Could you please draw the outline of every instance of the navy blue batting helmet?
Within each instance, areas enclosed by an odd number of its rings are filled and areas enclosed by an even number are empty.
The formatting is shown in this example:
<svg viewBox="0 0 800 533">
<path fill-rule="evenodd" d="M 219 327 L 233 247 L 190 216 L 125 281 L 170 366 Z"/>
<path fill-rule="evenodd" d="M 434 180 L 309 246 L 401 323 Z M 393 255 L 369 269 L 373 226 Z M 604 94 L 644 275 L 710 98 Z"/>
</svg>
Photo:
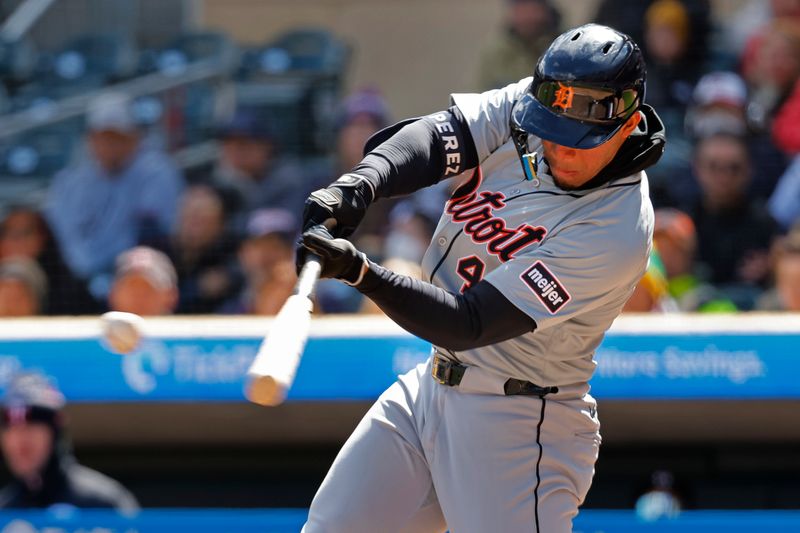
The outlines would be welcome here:
<svg viewBox="0 0 800 533">
<path fill-rule="evenodd" d="M 536 67 L 530 89 L 515 105 L 512 111 L 511 122 L 513 127 L 557 144 L 578 149 L 588 149 L 599 145 L 610 139 L 641 106 L 644 98 L 646 67 L 641 50 L 629 36 L 603 25 L 589 24 L 570 30 L 557 37 L 541 57 Z"/>
</svg>

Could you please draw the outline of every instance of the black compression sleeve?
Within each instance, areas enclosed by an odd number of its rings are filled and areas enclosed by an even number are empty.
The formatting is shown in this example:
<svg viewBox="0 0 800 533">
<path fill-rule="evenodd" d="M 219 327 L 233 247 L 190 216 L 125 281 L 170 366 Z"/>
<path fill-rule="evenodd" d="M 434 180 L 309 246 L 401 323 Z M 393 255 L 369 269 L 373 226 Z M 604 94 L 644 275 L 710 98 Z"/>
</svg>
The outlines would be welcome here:
<svg viewBox="0 0 800 533">
<path fill-rule="evenodd" d="M 454 176 L 478 165 L 477 152 L 466 121 L 458 108 L 454 106 L 448 110 L 424 117 L 404 126 L 368 153 L 351 172 L 367 179 L 373 189 L 375 197 L 393 197 L 408 194 L 425 187 L 438 183 L 441 179 Z"/>
<path fill-rule="evenodd" d="M 532 331 L 537 327 L 535 321 L 515 306 L 493 286 L 485 280 L 480 282 L 462 294 L 454 294 L 424 281 L 397 274 L 371 262 L 362 282 L 356 288 L 369 297 L 392 319 L 409 332 L 445 349 L 459 351 L 504 341 Z"/>
</svg>

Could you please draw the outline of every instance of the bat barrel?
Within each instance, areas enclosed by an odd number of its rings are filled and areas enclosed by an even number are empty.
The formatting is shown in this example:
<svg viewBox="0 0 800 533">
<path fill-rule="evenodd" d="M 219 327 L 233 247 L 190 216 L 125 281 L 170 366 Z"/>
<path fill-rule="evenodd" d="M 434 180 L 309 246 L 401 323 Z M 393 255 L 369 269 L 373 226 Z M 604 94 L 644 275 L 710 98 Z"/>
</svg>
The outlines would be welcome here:
<svg viewBox="0 0 800 533">
<path fill-rule="evenodd" d="M 321 259 L 317 256 L 309 254 L 299 276 L 294 295 L 289 297 L 273 320 L 269 333 L 262 342 L 257 354 L 248 371 L 245 393 L 250 401 L 265 406 L 275 406 L 283 402 L 293 382 L 309 332 L 313 305 L 310 296 L 313 291 L 321 270 Z"/>
</svg>

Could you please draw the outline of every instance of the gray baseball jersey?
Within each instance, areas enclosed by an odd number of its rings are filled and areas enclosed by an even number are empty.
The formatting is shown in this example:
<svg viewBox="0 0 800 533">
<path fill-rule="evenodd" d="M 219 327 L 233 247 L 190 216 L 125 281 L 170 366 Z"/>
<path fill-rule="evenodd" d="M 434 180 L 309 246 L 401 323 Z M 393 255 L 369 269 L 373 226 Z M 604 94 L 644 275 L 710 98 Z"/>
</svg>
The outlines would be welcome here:
<svg viewBox="0 0 800 533">
<path fill-rule="evenodd" d="M 526 180 L 522 174 L 518 155 L 510 137 L 509 117 L 513 103 L 530 86 L 530 77 L 505 88 L 481 94 L 453 94 L 451 100 L 464 113 L 482 165 L 448 202 L 423 261 L 424 279 L 451 291 L 462 291 L 484 278 L 537 323 L 536 331 L 504 342 L 448 355 L 466 364 L 478 366 L 498 374 L 528 380 L 543 386 L 588 382 L 595 368 L 593 353 L 645 271 L 652 242 L 653 214 L 648 192 L 647 179 L 643 171 L 587 191 L 564 191 L 555 185 L 541 156 L 536 179 Z M 529 150 L 541 154 L 541 140 L 530 135 Z"/>
</svg>

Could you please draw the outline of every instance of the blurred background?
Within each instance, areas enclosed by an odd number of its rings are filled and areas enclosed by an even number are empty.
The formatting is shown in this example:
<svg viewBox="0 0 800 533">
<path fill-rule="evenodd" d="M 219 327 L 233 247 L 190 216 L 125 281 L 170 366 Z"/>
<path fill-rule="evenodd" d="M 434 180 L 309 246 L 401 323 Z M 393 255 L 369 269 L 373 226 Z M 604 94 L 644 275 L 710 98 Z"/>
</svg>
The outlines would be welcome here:
<svg viewBox="0 0 800 533">
<path fill-rule="evenodd" d="M 317 320 L 297 382 L 286 405 L 269 410 L 246 404 L 241 379 L 269 323 L 295 284 L 293 251 L 305 197 L 358 163 L 365 141 L 385 125 L 446 108 L 450 93 L 487 91 L 527 77 L 552 38 L 568 28 L 594 20 L 632 34 L 648 60 L 647 100 L 667 124 L 667 153 L 648 173 L 656 214 L 655 245 L 650 268 L 601 349 L 593 393 L 599 398 L 604 441 L 594 483 L 575 531 L 736 531 L 759 526 L 770 531 L 800 531 L 800 389 L 794 377 L 800 366 L 800 0 L 304 0 L 10 0 L 0 3 L 0 387 L 3 405 L 0 532 L 31 531 L 11 527 L 161 531 L 188 524 L 196 531 L 298 531 L 306 509 L 336 452 L 369 405 L 397 374 L 425 359 L 429 347 L 397 329 L 355 291 L 338 283 L 321 282 L 317 295 Z M 401 273 L 419 276 L 419 263 L 456 179 L 407 198 L 377 202 L 354 239 L 372 258 Z M 123 358 L 109 353 L 98 337 L 98 315 L 111 309 L 145 315 L 147 339 L 138 352 Z M 70 493 L 71 505 L 50 507 L 51 491 Z M 96 516 L 79 509 L 111 506 L 117 513 Z M 92 488 L 71 495 L 75 478 Z"/>
</svg>

